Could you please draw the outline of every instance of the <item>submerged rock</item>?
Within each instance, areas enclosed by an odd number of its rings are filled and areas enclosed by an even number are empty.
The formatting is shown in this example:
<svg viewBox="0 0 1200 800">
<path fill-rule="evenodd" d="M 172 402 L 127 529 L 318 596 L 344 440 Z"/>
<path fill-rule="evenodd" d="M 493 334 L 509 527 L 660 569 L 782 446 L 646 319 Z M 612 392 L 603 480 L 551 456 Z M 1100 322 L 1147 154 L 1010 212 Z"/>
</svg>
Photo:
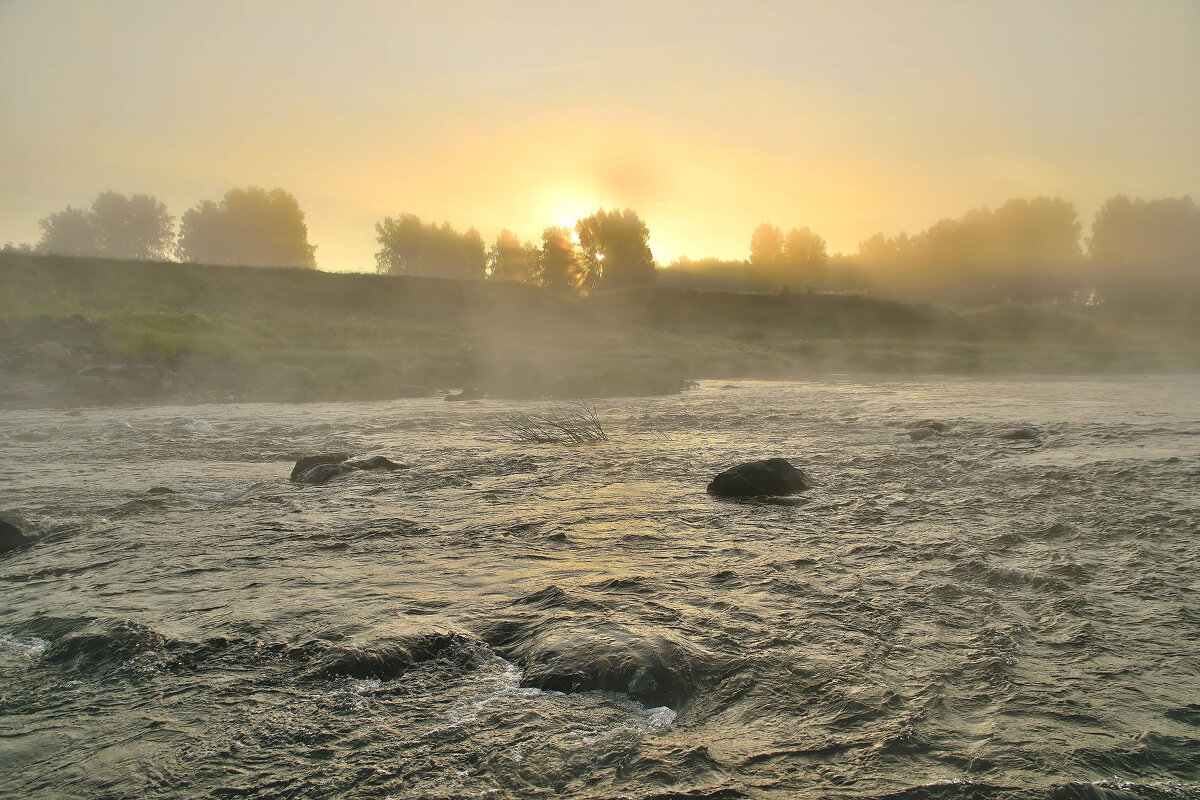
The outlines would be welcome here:
<svg viewBox="0 0 1200 800">
<path fill-rule="evenodd" d="M 911 429 L 916 429 L 927 428 L 932 430 L 937 433 L 945 433 L 949 428 L 948 424 L 936 420 L 928 419 L 924 419 L 907 426 Z"/>
<path fill-rule="evenodd" d="M 773 458 L 765 460 L 745 463 L 729 469 L 715 476 L 707 487 L 708 493 L 720 496 L 741 497 L 786 495 L 809 489 L 811 485 L 806 475 L 784 458 Z"/>
<path fill-rule="evenodd" d="M 998 437 L 1007 440 L 1034 440 L 1039 438 L 1040 433 L 1037 429 L 1029 427 L 1020 427 L 1001 433 Z"/>
<path fill-rule="evenodd" d="M 486 644 L 476 637 L 463 631 L 434 629 L 403 636 L 356 643 L 334 644 L 323 642 L 311 642 L 289 651 L 289 657 L 309 663 L 304 675 L 311 679 L 351 678 L 389 680 L 399 677 L 418 664 L 436 661 L 464 669 L 479 667 L 491 655 Z"/>
<path fill-rule="evenodd" d="M 918 427 L 909 431 L 909 437 L 914 442 L 922 441 L 935 435 L 937 431 L 931 427 Z"/>
<path fill-rule="evenodd" d="M 568 693 L 602 690 L 625 694 L 649 707 L 666 706 L 677 710 L 688 700 L 705 670 L 703 657 L 689 647 L 662 636 L 643 637 L 582 634 L 578 631 L 556 631 L 536 636 L 522 650 L 523 673 L 521 685 Z"/>
<path fill-rule="evenodd" d="M 390 471 L 406 468 L 406 465 L 395 462 L 383 456 L 376 456 L 364 459 L 349 460 L 349 454 L 324 454 L 298 459 L 291 473 L 291 481 L 316 485 L 324 483 L 333 478 L 352 471 L 382 469 Z"/>
<path fill-rule="evenodd" d="M 5 553 L 30 543 L 33 541 L 16 523 L 2 517 L 0 517 L 0 553 Z"/>
</svg>

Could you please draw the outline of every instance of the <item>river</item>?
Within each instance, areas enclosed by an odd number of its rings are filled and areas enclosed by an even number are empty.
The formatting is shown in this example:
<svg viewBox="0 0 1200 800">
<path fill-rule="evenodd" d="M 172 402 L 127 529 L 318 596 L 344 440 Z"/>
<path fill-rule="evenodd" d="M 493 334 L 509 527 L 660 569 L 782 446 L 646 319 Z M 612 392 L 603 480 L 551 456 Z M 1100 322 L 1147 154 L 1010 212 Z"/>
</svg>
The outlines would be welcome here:
<svg viewBox="0 0 1200 800">
<path fill-rule="evenodd" d="M 1200 378 L 863 381 L 833 377 L 819 382 L 705 382 L 678 396 L 597 401 L 607 441 L 576 445 L 507 442 L 510 415 L 548 413 L 550 403 L 446 402 L 439 397 L 382 403 L 258 404 L 0 411 L 0 510 L 22 518 L 37 540 L 0 558 L 0 797 L 507 798 L 1180 798 L 1200 796 Z M 713 474 L 742 461 L 783 455 L 809 475 L 815 488 L 786 500 L 720 501 L 704 491 Z M 407 468 L 354 472 L 313 487 L 288 480 L 295 458 L 329 451 L 388 456 Z M 922 419 L 947 426 L 920 442 L 908 433 Z M 1033 427 L 1036 439 L 1003 439 L 1015 427 Z"/>
</svg>

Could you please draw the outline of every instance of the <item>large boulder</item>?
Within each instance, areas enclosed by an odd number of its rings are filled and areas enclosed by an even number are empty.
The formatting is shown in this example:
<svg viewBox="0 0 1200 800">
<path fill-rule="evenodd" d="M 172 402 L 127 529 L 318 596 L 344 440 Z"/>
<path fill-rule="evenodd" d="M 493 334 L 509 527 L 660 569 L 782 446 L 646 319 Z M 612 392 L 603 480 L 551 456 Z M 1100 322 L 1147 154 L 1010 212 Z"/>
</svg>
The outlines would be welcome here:
<svg viewBox="0 0 1200 800">
<path fill-rule="evenodd" d="M 783 458 L 774 458 L 765 460 L 745 463 L 726 470 L 714 477 L 707 487 L 708 493 L 720 496 L 734 497 L 773 496 L 792 494 L 811 488 L 811 484 L 805 474 Z"/>
<path fill-rule="evenodd" d="M 303 457 L 297 460 L 289 478 L 294 481 L 298 479 L 301 474 L 318 465 L 327 464 L 339 464 L 349 459 L 351 455 L 343 453 L 338 453 L 334 454 L 323 454 Z"/>
<path fill-rule="evenodd" d="M 23 532 L 16 523 L 2 517 L 0 517 L 0 553 L 5 553 L 27 544 L 34 540 Z"/>
<path fill-rule="evenodd" d="M 376 456 L 364 459 L 352 460 L 345 454 L 328 454 L 305 457 L 297 460 L 289 479 L 295 482 L 317 485 L 322 484 L 339 475 L 358 470 L 371 470 L 382 469 L 390 471 L 406 468 L 406 465 L 395 462 L 383 456 Z"/>
</svg>

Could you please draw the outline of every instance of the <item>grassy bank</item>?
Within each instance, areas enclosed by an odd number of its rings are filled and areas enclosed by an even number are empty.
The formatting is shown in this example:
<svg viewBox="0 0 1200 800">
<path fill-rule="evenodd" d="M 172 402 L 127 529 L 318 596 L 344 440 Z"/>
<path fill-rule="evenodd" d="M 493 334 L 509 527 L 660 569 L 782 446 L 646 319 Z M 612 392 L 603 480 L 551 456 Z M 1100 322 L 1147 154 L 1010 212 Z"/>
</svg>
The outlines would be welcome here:
<svg viewBox="0 0 1200 800">
<path fill-rule="evenodd" d="M 930 373 L 1192 371 L 1200 364 L 1195 320 L 1117 319 L 1100 310 L 1009 307 L 970 313 L 847 295 L 744 295 L 647 288 L 572 300 L 520 284 L 328 273 L 306 270 L 226 267 L 0 254 L 0 319 L 81 314 L 106 325 L 112 348 L 125 360 L 203 361 L 224 374 L 222 385 L 236 395 L 264 399 L 382 398 L 396 395 L 399 386 L 479 386 L 498 396 L 591 396 L 672 391 L 692 378 L 796 377 L 827 372 Z"/>
</svg>

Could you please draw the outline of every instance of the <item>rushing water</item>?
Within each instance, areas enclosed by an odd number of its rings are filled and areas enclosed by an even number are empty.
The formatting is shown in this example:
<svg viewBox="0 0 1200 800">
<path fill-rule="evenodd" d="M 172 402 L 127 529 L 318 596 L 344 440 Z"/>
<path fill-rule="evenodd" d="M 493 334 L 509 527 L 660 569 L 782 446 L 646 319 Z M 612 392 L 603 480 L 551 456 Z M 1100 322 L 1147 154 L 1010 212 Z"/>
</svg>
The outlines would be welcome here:
<svg viewBox="0 0 1200 800">
<path fill-rule="evenodd" d="M 368 404 L 241 405 L 0 412 L 0 510 L 23 516 L 39 540 L 0 559 L 0 797 L 929 797 L 1175 798 L 1200 796 L 1200 380 L 1175 378 L 1144 381 L 951 381 L 704 384 L 678 397 L 602 401 L 598 407 L 610 440 L 592 445 L 524 445 L 501 441 L 503 402 L 445 403 L 439 398 Z M 705 482 L 728 465 L 782 455 L 810 474 L 816 488 L 783 502 L 728 502 L 706 495 Z M 389 455 L 408 469 L 347 474 L 319 487 L 288 482 L 293 458 L 326 451 Z M 926 417 L 948 424 L 947 432 L 914 443 L 907 428 Z M 1015 426 L 1036 426 L 1038 440 L 1000 439 Z"/>
</svg>

